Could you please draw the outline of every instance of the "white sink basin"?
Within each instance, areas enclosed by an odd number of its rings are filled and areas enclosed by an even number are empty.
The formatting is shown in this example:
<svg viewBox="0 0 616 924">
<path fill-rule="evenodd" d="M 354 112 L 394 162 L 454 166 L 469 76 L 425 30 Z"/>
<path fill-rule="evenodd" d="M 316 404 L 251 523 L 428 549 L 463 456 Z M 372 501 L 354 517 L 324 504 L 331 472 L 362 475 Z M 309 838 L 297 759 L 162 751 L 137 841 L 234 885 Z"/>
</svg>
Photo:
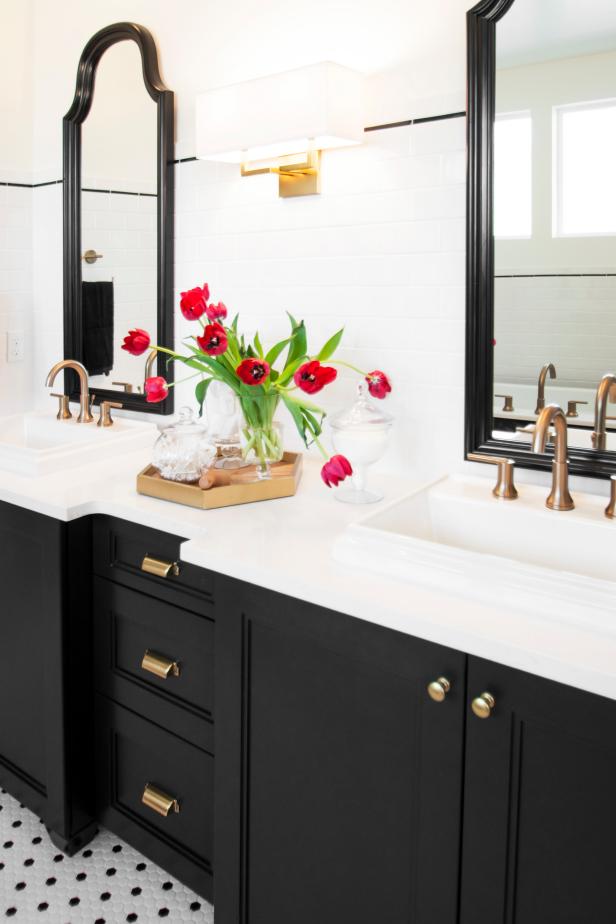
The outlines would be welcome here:
<svg viewBox="0 0 616 924">
<path fill-rule="evenodd" d="M 98 428 L 95 422 L 79 425 L 76 420 L 58 421 L 52 413 L 34 412 L 0 418 L 0 469 L 22 475 L 39 476 L 97 461 L 101 461 L 116 454 L 152 445 L 156 434 L 154 427 L 150 424 L 116 417 L 111 428 Z"/>
<path fill-rule="evenodd" d="M 410 582 L 438 587 L 441 591 L 462 594 L 498 606 L 537 611 L 548 617 L 593 621 L 612 634 L 616 631 L 616 522 L 603 517 L 606 498 L 575 493 L 576 510 L 558 513 L 544 507 L 549 486 L 519 486 L 520 498 L 515 501 L 496 500 L 491 494 L 492 481 L 484 478 L 456 477 L 443 479 L 350 526 L 334 545 L 334 556 L 338 561 Z"/>
</svg>

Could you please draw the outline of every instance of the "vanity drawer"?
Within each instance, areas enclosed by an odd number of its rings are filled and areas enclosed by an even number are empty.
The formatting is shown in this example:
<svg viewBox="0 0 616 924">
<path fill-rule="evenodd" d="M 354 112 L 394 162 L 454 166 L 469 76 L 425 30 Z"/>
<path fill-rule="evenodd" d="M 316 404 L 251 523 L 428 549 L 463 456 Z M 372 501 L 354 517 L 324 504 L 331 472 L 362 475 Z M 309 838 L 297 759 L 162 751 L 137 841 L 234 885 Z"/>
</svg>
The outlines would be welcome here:
<svg viewBox="0 0 616 924">
<path fill-rule="evenodd" d="M 179 561 L 181 544 L 184 540 L 180 537 L 111 517 L 97 516 L 93 523 L 93 569 L 95 574 L 144 592 L 153 594 L 163 600 L 202 612 L 214 590 L 214 574 L 208 570 Z M 179 562 L 179 574 L 172 567 L 165 577 L 143 569 L 146 557 L 170 565 Z"/>
<path fill-rule="evenodd" d="M 96 786 L 97 820 L 200 893 L 211 898 L 212 880 L 214 789 L 214 760 L 212 756 L 101 696 L 96 696 L 97 773 Z M 142 802 L 147 784 L 177 802 L 178 812 L 172 806 L 165 816 Z"/>
<path fill-rule="evenodd" d="M 213 750 L 214 654 L 214 624 L 212 620 L 103 579 L 95 577 L 93 587 L 94 653 L 95 686 L 98 691 L 205 749 Z M 144 668 L 142 661 L 149 651 L 149 657 Z"/>
</svg>

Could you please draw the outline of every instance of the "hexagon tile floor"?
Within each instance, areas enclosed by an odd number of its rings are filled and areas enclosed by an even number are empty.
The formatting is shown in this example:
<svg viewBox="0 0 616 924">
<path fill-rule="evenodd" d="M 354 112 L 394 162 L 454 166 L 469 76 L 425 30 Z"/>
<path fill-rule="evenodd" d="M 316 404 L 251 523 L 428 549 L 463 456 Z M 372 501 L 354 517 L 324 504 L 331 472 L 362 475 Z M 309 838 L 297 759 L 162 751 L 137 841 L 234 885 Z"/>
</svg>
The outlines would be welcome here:
<svg viewBox="0 0 616 924">
<path fill-rule="evenodd" d="M 2 790 L 0 794 L 0 918 L 27 924 L 121 924 L 128 921 L 149 924 L 166 919 L 171 924 L 214 924 L 213 907 L 124 842 L 102 829 L 88 847 L 71 858 L 64 856 L 51 843 L 40 820 Z"/>
</svg>

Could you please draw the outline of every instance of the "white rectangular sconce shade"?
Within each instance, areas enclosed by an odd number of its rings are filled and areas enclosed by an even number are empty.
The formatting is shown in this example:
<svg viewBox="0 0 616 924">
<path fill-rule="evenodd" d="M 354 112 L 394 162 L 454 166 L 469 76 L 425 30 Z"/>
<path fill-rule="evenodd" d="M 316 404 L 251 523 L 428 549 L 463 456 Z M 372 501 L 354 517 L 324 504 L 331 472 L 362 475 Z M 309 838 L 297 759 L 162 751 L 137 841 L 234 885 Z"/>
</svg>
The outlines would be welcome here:
<svg viewBox="0 0 616 924">
<path fill-rule="evenodd" d="M 329 61 L 261 78 L 211 90 L 198 96 L 196 106 L 196 152 L 199 159 L 236 163 L 260 161 L 308 151 L 359 144 L 363 139 L 363 75 Z"/>
</svg>

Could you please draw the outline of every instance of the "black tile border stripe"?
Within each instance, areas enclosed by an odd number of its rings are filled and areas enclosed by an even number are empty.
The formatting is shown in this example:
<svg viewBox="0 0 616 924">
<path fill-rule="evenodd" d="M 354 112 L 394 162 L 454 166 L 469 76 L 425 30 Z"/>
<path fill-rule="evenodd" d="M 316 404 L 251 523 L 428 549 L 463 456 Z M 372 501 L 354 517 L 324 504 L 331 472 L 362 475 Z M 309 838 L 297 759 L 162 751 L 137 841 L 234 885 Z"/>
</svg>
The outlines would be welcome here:
<svg viewBox="0 0 616 924">
<path fill-rule="evenodd" d="M 548 273 L 514 274 L 498 274 L 493 277 L 499 279 L 535 278 L 597 278 L 616 277 L 616 272 L 607 272 L 603 273 Z"/>
<path fill-rule="evenodd" d="M 420 117 L 406 120 L 369 126 L 364 128 L 364 132 L 367 133 L 414 125 L 424 124 L 466 117 L 466 111 L 455 112 L 431 116 Z M 0 181 L 0 186 L 5 186 L 25 188 L 37 188 L 64 183 L 62 179 L 30 184 L 5 181 Z M 157 194 L 130 192 L 115 190 L 85 188 L 81 191 L 108 193 L 127 195 L 148 196 L 155 197 Z M 196 155 L 182 158 L 176 159 L 172 162 L 177 165 L 198 160 Z"/>
<path fill-rule="evenodd" d="M 57 180 L 54 180 L 31 184 L 8 181 L 0 181 L 0 187 L 10 187 L 27 188 L 29 189 L 61 184 L 64 182 L 61 178 Z"/>
<path fill-rule="evenodd" d="M 456 112 L 432 116 L 421 117 L 390 123 L 386 123 L 370 126 L 364 128 L 365 133 L 390 129 L 395 128 L 429 123 L 467 117 L 465 111 Z"/>
<path fill-rule="evenodd" d="M 157 198 L 157 194 L 153 193 L 120 190 L 99 188 L 89 188 L 83 187 L 80 192 L 84 192 L 110 194 L 132 196 Z"/>
</svg>

